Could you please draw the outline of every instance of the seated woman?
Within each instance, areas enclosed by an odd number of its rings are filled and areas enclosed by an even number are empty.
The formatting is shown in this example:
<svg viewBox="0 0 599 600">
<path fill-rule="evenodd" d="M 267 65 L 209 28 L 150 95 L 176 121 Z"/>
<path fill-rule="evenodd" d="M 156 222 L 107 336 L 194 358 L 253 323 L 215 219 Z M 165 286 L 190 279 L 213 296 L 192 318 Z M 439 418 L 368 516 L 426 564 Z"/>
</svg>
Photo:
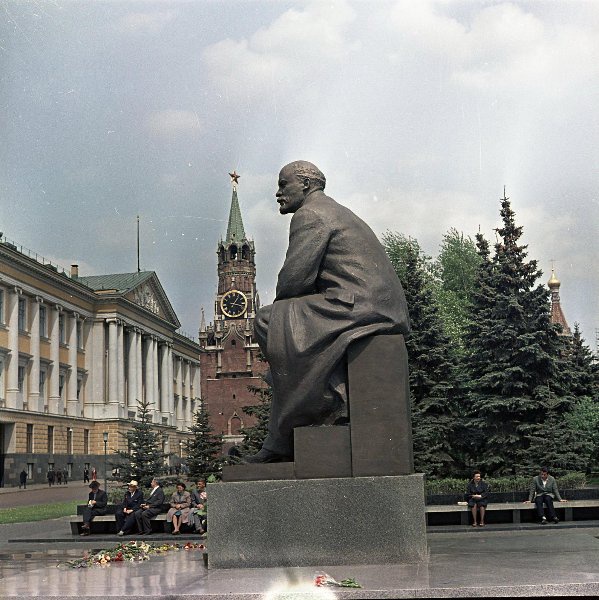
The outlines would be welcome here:
<svg viewBox="0 0 599 600">
<path fill-rule="evenodd" d="M 180 534 L 180 528 L 182 524 L 187 524 L 190 511 L 191 501 L 191 496 L 189 492 L 185 490 L 186 486 L 182 481 L 176 484 L 176 490 L 171 497 L 170 504 L 171 507 L 167 513 L 167 522 L 172 523 L 173 530 L 172 532 L 174 536 Z"/>
<path fill-rule="evenodd" d="M 191 493 L 191 505 L 192 507 L 189 519 L 194 528 L 195 532 L 201 535 L 204 534 L 207 528 L 207 519 L 206 515 L 207 511 L 207 501 L 206 484 L 204 480 L 199 479 L 197 482 L 197 489 Z"/>
<path fill-rule="evenodd" d="M 469 508 L 470 506 L 471 508 L 473 519 L 473 527 L 477 527 L 477 509 L 480 513 L 480 518 L 478 521 L 478 525 L 482 528 L 485 524 L 485 511 L 488 501 L 488 495 L 490 491 L 490 486 L 483 480 L 482 480 L 480 471 L 474 471 L 472 479 L 468 485 L 466 494 Z"/>
</svg>

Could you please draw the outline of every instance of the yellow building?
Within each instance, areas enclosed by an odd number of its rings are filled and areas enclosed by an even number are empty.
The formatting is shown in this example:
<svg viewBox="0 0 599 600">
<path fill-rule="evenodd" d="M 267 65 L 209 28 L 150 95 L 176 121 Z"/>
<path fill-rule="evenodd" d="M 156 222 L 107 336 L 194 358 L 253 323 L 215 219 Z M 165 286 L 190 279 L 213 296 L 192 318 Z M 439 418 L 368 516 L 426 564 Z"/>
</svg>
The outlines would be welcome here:
<svg viewBox="0 0 599 600">
<path fill-rule="evenodd" d="M 174 466 L 180 462 L 183 440 L 200 401 L 199 345 L 176 332 L 180 323 L 155 273 L 150 271 L 96 276 L 80 276 L 74 264 L 69 273 L 0 237 L 0 485 L 15 485 L 23 468 L 28 472 L 30 482 L 45 482 L 48 469 L 67 469 L 72 478 L 82 479 L 84 467 L 96 468 L 99 480 L 103 478 L 104 454 L 104 432 L 108 433 L 107 452 L 125 448 L 126 440 L 122 434 L 128 430 L 136 416 L 138 400 L 144 399 L 149 402 L 156 428 L 161 434 L 164 450 L 173 454 L 170 460 Z"/>
</svg>

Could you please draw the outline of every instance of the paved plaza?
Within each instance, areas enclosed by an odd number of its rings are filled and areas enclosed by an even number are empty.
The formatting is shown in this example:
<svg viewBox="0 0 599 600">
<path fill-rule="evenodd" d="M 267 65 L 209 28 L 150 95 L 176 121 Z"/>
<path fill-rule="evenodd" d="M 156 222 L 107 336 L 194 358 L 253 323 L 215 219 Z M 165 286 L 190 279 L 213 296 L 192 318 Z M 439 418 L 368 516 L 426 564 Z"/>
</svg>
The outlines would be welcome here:
<svg viewBox="0 0 599 600">
<path fill-rule="evenodd" d="M 68 517 L 44 522 L 0 526 L 0 597 L 4 599 L 31 597 L 57 598 L 126 596 L 130 598 L 199 598 L 241 600 L 288 598 L 379 598 L 541 596 L 574 595 L 591 597 L 599 595 L 599 523 L 588 523 L 586 527 L 540 526 L 511 530 L 496 526 L 479 529 L 454 527 L 445 529 L 445 533 L 429 532 L 430 561 L 420 565 L 365 565 L 327 567 L 213 570 L 205 568 L 200 551 L 183 551 L 168 553 L 142 563 L 120 563 L 75 570 L 57 567 L 62 561 L 81 557 L 84 550 L 115 546 L 121 540 L 113 536 L 92 536 L 83 539 L 69 535 Z M 353 577 L 364 587 L 354 590 L 320 590 L 312 586 L 314 573 L 323 570 L 337 579 Z M 157 540 L 182 541 L 171 536 L 155 536 Z"/>
</svg>

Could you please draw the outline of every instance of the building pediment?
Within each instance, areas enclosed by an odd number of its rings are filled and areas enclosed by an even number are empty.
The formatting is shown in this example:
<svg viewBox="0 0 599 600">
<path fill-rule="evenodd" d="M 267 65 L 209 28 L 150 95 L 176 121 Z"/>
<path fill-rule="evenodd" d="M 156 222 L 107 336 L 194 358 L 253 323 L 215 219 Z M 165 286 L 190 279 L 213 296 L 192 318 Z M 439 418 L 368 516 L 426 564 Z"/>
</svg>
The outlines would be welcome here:
<svg viewBox="0 0 599 600">
<path fill-rule="evenodd" d="M 169 321 L 177 328 L 181 325 L 155 273 L 152 273 L 152 276 L 130 290 L 125 294 L 125 298 L 144 309 L 163 319 Z"/>
</svg>

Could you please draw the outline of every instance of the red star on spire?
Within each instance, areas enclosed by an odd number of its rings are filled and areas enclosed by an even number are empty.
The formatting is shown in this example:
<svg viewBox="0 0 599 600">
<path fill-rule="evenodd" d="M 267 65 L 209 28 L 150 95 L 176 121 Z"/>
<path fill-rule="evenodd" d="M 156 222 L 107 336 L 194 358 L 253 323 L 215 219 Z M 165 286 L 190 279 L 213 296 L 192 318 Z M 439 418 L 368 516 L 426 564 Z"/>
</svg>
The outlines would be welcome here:
<svg viewBox="0 0 599 600">
<path fill-rule="evenodd" d="M 237 184 L 240 177 L 240 175 L 236 173 L 235 169 L 233 172 L 234 173 L 229 173 L 230 176 L 232 180 L 232 183 L 236 185 Z"/>
</svg>

